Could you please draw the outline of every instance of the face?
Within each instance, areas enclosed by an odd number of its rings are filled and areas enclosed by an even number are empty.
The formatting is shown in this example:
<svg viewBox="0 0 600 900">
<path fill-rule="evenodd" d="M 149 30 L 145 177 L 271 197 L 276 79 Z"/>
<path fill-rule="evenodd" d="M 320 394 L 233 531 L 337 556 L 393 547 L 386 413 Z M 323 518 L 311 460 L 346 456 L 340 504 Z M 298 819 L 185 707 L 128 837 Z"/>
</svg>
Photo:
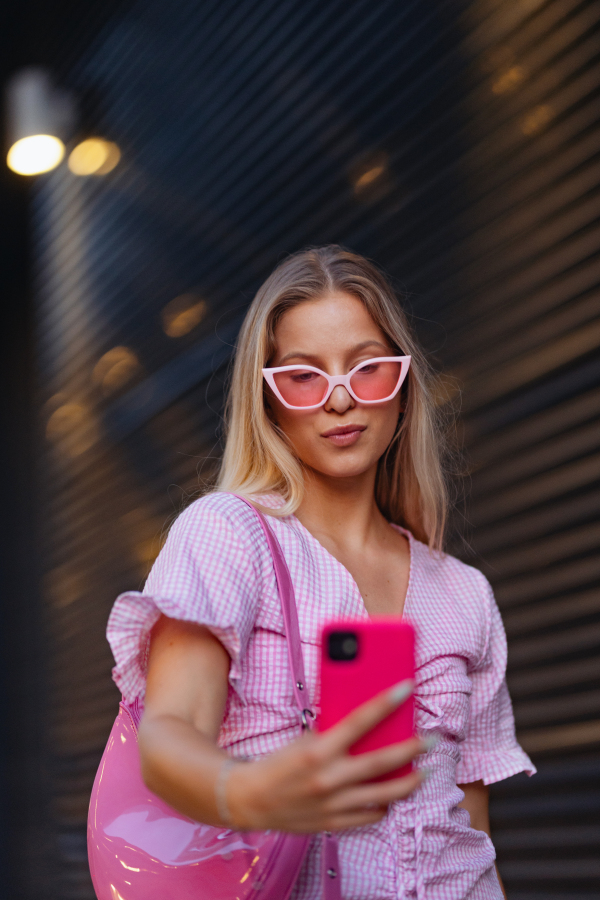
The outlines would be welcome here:
<svg viewBox="0 0 600 900">
<path fill-rule="evenodd" d="M 375 471 L 378 462 L 393 438 L 401 410 L 401 392 L 389 401 L 374 405 L 360 405 L 343 386 L 337 384 L 324 406 L 314 410 L 292 410 L 287 408 L 268 390 L 270 416 L 286 435 L 304 465 L 321 475 L 337 478 L 355 478 Z M 398 354 L 359 299 L 343 293 L 334 293 L 321 298 L 301 303 L 286 312 L 279 321 L 275 332 L 276 352 L 267 365 L 273 367 L 298 364 L 314 366 L 331 375 L 343 375 L 362 362 L 371 358 Z"/>
</svg>

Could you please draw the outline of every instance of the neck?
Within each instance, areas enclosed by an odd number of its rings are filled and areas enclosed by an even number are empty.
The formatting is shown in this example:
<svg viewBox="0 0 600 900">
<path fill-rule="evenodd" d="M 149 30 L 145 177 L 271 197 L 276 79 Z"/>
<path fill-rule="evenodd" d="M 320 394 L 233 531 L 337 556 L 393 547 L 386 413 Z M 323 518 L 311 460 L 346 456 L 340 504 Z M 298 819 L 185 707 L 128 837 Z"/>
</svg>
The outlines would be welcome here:
<svg viewBox="0 0 600 900">
<path fill-rule="evenodd" d="M 305 471 L 306 487 L 304 497 L 296 515 L 303 525 L 317 537 L 326 536 L 336 544 L 350 549 L 354 547 L 363 549 L 376 535 L 383 528 L 389 528 L 376 503 L 375 494 L 376 466 L 356 478 L 332 478 L 312 470 Z"/>
</svg>

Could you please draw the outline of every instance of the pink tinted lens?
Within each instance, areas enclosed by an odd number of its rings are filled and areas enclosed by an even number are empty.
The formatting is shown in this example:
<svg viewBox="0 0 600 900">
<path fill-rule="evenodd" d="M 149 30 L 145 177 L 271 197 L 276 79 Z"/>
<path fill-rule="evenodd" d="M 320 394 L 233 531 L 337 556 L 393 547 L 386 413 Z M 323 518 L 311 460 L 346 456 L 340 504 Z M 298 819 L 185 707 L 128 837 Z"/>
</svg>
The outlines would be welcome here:
<svg viewBox="0 0 600 900">
<path fill-rule="evenodd" d="M 323 376 L 309 370 L 300 368 L 277 373 L 273 376 L 275 383 L 284 400 L 293 407 L 308 407 L 317 405 L 322 401 L 327 391 L 328 383 Z"/>
<path fill-rule="evenodd" d="M 393 393 L 399 381 L 402 369 L 400 362 L 391 361 L 389 362 L 371 362 L 360 368 L 351 378 L 351 387 L 357 397 L 362 400 L 373 401 L 386 399 Z"/>
</svg>

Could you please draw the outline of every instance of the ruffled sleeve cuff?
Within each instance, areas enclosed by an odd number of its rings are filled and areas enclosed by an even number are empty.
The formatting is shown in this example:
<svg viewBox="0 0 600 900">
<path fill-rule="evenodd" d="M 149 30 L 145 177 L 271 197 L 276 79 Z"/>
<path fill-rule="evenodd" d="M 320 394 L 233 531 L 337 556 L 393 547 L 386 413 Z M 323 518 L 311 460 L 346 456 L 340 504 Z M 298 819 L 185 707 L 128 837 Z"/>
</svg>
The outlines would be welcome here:
<svg viewBox="0 0 600 900">
<path fill-rule="evenodd" d="M 168 617 L 184 621 L 197 621 L 194 616 L 169 599 L 131 591 L 120 595 L 114 605 L 108 621 L 107 636 L 116 664 L 112 671 L 113 678 L 127 703 L 133 703 L 136 699 L 143 700 L 145 692 L 150 633 L 162 613 Z M 232 660 L 229 675 L 230 684 L 240 694 L 240 679 L 239 662 L 241 643 L 240 637 L 234 625 L 226 626 L 208 621 L 202 621 L 202 625 L 208 628 L 224 646 Z"/>
<path fill-rule="evenodd" d="M 482 750 L 478 753 L 470 753 L 464 755 L 458 765 L 456 773 L 457 784 L 465 784 L 481 780 L 487 785 L 506 779 L 521 772 L 526 772 L 529 777 L 537 771 L 530 759 L 520 746 L 516 744 L 514 748 L 499 750 Z"/>
</svg>

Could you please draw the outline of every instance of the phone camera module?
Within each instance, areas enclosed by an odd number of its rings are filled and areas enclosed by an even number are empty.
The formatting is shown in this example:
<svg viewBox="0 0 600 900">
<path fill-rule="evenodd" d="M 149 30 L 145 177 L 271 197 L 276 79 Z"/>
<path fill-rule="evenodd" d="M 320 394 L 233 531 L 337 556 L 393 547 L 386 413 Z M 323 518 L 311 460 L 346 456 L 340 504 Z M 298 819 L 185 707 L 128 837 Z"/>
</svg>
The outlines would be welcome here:
<svg viewBox="0 0 600 900">
<path fill-rule="evenodd" d="M 345 631 L 334 631 L 329 634 L 328 639 L 328 654 L 330 659 L 337 661 L 351 661 L 355 659 L 358 653 L 358 637 L 355 632 Z"/>
</svg>

